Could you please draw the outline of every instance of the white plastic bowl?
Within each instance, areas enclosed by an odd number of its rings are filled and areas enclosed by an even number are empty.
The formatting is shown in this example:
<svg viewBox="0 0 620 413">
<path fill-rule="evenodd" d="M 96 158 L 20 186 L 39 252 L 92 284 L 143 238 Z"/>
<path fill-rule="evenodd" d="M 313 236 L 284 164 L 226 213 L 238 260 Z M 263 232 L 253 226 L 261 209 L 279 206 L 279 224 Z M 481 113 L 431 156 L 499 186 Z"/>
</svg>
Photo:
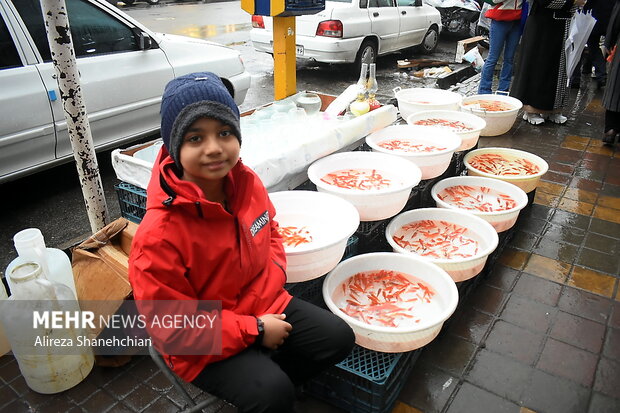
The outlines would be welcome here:
<svg viewBox="0 0 620 413">
<path fill-rule="evenodd" d="M 464 98 L 459 104 L 461 110 L 467 113 L 473 114 L 482 118 L 486 121 L 486 127 L 480 133 L 481 136 L 497 136 L 508 132 L 514 124 L 519 111 L 523 106 L 521 101 L 513 97 L 502 95 L 486 94 L 475 95 Z M 512 109 L 505 111 L 490 111 L 471 105 L 467 105 L 467 103 L 476 100 L 491 100 L 503 102 L 510 105 Z"/>
<path fill-rule="evenodd" d="M 359 225 L 359 215 L 355 207 L 348 202 L 340 198 L 329 194 L 312 191 L 295 190 L 270 193 L 270 198 L 276 210 L 275 219 L 281 227 L 293 226 L 298 228 L 305 227 L 309 230 L 313 241 L 295 246 L 285 246 L 285 252 L 287 259 L 287 282 L 298 282 L 305 281 L 320 277 L 332 270 L 343 257 L 349 237 L 356 231 Z"/>
<path fill-rule="evenodd" d="M 413 163 L 419 167 L 421 171 L 421 179 L 431 179 L 439 176 L 446 171 L 450 164 L 453 153 L 461 146 L 461 139 L 456 133 L 443 129 L 427 126 L 397 125 L 391 125 L 371 134 L 366 137 L 366 142 L 374 151 L 392 155 L 396 155 Z M 386 149 L 378 145 L 380 142 L 392 138 L 396 138 L 413 142 L 444 147 L 446 148 L 442 150 L 430 152 L 410 152 Z"/>
<path fill-rule="evenodd" d="M 460 94 L 440 89 L 432 88 L 413 88 L 403 89 L 397 87 L 393 89 L 398 103 L 399 110 L 402 118 L 405 119 L 411 114 L 423 111 L 434 110 L 459 110 L 459 104 L 463 98 Z"/>
<path fill-rule="evenodd" d="M 421 170 L 413 163 L 401 158 L 381 153 L 373 152 L 354 151 L 348 152 L 336 153 L 320 159 L 313 163 L 308 169 L 308 177 L 317 187 L 318 191 L 324 192 L 341 197 L 350 202 L 357 208 L 361 221 L 375 221 L 389 218 L 395 215 L 403 209 L 413 188 L 421 181 Z M 384 189 L 362 190 L 341 188 L 327 183 L 321 180 L 327 174 L 346 169 L 374 169 L 392 181 L 392 185 Z"/>
<path fill-rule="evenodd" d="M 521 210 L 527 205 L 528 201 L 527 195 L 523 190 L 516 186 L 500 180 L 491 178 L 470 176 L 457 176 L 444 179 L 435 184 L 431 190 L 431 194 L 438 207 L 454 209 L 469 213 L 479 217 L 490 223 L 498 233 L 508 230 L 515 224 Z M 481 211 L 474 209 L 467 209 L 451 204 L 439 199 L 438 194 L 447 188 L 456 186 L 470 186 L 490 188 L 510 196 L 517 203 L 514 207 L 505 211 L 489 212 Z"/>
<path fill-rule="evenodd" d="M 491 224 L 476 216 L 459 210 L 440 208 L 422 208 L 405 212 L 395 217 L 388 225 L 386 229 L 386 239 L 395 252 L 416 256 L 423 260 L 436 264 L 447 272 L 455 282 L 463 281 L 472 278 L 481 272 L 489 255 L 494 251 L 498 244 L 499 239 L 497 233 Z M 468 228 L 468 236 L 475 239 L 479 242 L 479 252 L 471 257 L 465 258 L 444 259 L 424 257 L 400 247 L 392 238 L 395 232 L 406 224 L 422 220 L 440 220 Z"/>
<path fill-rule="evenodd" d="M 517 186 L 527 193 L 533 191 L 538 185 L 541 178 L 548 170 L 548 165 L 546 161 L 537 155 L 528 152 L 510 148 L 492 147 L 475 149 L 464 156 L 464 162 L 468 175 L 473 176 L 479 176 L 497 179 L 513 184 Z M 537 174 L 529 175 L 497 175 L 484 172 L 474 168 L 469 164 L 470 159 L 478 155 L 489 153 L 499 154 L 510 159 L 523 158 L 537 165 L 541 169 Z"/>
<path fill-rule="evenodd" d="M 355 334 L 357 344 L 368 349 L 384 352 L 402 352 L 414 350 L 427 344 L 435 338 L 442 328 L 443 324 L 454 312 L 458 302 L 458 292 L 454 282 L 445 271 L 438 267 L 411 255 L 406 255 L 386 252 L 359 255 L 341 262 L 327 276 L 323 284 L 323 297 L 326 304 L 331 311 L 350 325 Z M 436 298 L 442 310 L 423 320 L 413 328 L 408 329 L 370 325 L 347 315 L 336 306 L 333 299 L 335 289 L 348 278 L 360 272 L 376 270 L 389 270 L 401 272 L 417 278 L 430 285 L 436 292 Z"/>
<path fill-rule="evenodd" d="M 428 119 L 443 119 L 451 121 L 458 121 L 462 122 L 469 127 L 474 129 L 463 131 L 458 131 L 449 127 L 433 126 L 434 127 L 449 130 L 457 134 L 462 140 L 461 146 L 456 151 L 461 151 L 471 149 L 477 144 L 481 132 L 486 126 L 486 121 L 480 117 L 466 112 L 455 110 L 435 110 L 419 112 L 409 115 L 406 119 L 407 124 L 415 126 L 415 122 Z"/>
</svg>

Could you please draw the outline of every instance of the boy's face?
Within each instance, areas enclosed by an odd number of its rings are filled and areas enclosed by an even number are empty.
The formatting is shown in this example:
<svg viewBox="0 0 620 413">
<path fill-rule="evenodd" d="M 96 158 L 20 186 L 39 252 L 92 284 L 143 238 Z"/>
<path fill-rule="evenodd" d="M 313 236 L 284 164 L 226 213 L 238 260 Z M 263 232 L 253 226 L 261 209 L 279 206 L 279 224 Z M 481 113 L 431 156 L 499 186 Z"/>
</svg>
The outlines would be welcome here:
<svg viewBox="0 0 620 413">
<path fill-rule="evenodd" d="M 218 120 L 210 118 L 199 118 L 190 125 L 183 137 L 179 155 L 181 164 L 183 168 L 183 179 L 197 183 L 199 186 L 210 185 L 222 180 L 235 165 L 239 159 L 240 143 L 236 136 L 232 134 L 232 129 Z"/>
</svg>

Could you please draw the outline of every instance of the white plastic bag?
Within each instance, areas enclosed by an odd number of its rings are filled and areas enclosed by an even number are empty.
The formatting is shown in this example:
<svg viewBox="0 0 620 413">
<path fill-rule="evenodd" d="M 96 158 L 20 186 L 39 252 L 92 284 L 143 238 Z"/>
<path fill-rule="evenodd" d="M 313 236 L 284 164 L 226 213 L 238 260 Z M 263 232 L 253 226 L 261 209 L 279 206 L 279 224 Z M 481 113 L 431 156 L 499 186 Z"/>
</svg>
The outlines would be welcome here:
<svg viewBox="0 0 620 413">
<path fill-rule="evenodd" d="M 463 56 L 463 60 L 469 62 L 476 71 L 479 73 L 484 65 L 484 60 L 481 55 L 478 49 L 478 46 L 476 46 L 470 50 Z"/>
</svg>

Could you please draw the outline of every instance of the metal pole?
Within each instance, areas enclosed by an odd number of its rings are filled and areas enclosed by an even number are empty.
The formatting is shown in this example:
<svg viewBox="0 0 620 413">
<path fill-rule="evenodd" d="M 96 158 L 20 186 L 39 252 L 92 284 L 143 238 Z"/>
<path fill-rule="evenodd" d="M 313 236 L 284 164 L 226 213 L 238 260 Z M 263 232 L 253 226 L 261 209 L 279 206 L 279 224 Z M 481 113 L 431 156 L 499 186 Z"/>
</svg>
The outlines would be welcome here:
<svg viewBox="0 0 620 413">
<path fill-rule="evenodd" d="M 103 228 L 108 222 L 108 212 L 87 114 L 83 100 L 78 70 L 70 30 L 65 0 L 40 0 L 45 21 L 47 35 L 69 134 L 87 212 L 92 232 L 94 233 Z"/>
</svg>

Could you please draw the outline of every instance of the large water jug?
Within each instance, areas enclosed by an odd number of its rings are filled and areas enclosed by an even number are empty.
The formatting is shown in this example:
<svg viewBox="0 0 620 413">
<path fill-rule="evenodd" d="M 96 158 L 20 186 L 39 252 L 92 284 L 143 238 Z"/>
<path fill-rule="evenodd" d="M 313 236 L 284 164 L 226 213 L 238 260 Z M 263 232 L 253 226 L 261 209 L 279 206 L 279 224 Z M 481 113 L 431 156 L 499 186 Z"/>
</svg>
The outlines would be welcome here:
<svg viewBox="0 0 620 413">
<path fill-rule="evenodd" d="M 63 284 L 47 280 L 43 275 L 41 266 L 35 262 L 26 262 L 13 267 L 8 275 L 13 285 L 12 295 L 5 300 L 0 301 L 0 319 L 4 326 L 14 355 L 27 385 L 34 391 L 45 394 L 57 393 L 68 389 L 80 383 L 90 372 L 94 364 L 94 358 L 91 346 L 80 345 L 80 337 L 88 337 L 85 330 L 77 321 L 75 325 L 61 328 L 42 321 L 36 322 L 35 313 L 40 316 L 47 313 L 52 318 L 50 311 L 68 311 L 72 314 L 79 314 L 79 307 L 73 292 Z"/>
<path fill-rule="evenodd" d="M 64 284 L 71 289 L 75 297 L 77 294 L 70 259 L 62 250 L 55 248 L 46 248 L 44 238 L 40 230 L 36 228 L 29 228 L 16 233 L 13 238 L 15 247 L 19 256 L 10 263 L 5 272 L 9 287 L 12 293 L 14 287 L 13 282 L 8 275 L 17 265 L 30 261 L 36 262 L 41 266 L 46 279 Z"/>
</svg>

